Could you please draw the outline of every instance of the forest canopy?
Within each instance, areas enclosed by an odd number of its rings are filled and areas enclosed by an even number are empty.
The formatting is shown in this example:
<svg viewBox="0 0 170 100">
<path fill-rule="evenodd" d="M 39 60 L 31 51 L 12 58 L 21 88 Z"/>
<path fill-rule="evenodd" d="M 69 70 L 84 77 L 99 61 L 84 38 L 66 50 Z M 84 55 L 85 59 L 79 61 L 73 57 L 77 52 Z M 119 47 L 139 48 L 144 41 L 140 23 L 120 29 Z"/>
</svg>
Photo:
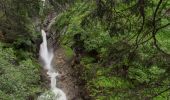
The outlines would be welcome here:
<svg viewBox="0 0 170 100">
<path fill-rule="evenodd" d="M 36 99 L 41 93 L 48 88 L 43 84 L 47 83 L 42 78 L 41 68 L 38 59 L 38 54 L 39 46 L 41 42 L 40 31 L 43 27 L 49 33 L 47 39 L 52 38 L 51 43 L 54 47 L 63 48 L 66 50 L 66 55 L 69 57 L 73 56 L 69 67 L 74 69 L 78 83 L 83 89 L 85 93 L 82 93 L 83 97 L 83 100 L 168 100 L 170 95 L 170 77 L 169 79 L 170 71 L 170 0 L 50 0 L 45 2 L 45 7 L 42 6 L 42 0 L 0 0 L 0 56 L 0 99 L 5 100 L 32 100 Z M 50 18 L 55 14 L 55 19 Z M 50 22 L 50 26 L 46 24 Z"/>
<path fill-rule="evenodd" d="M 84 69 L 80 73 L 80 79 L 84 80 L 86 83 L 84 84 L 92 99 L 97 100 L 106 100 L 139 99 L 152 99 L 161 100 L 169 98 L 169 77 L 170 44 L 169 46 L 170 40 L 170 15 L 169 17 L 170 2 L 167 0 L 97 0 L 89 2 L 79 2 L 74 5 L 67 11 L 61 14 L 57 20 L 55 25 L 53 25 L 53 29 L 57 27 L 56 31 L 61 30 L 61 38 L 62 44 L 72 48 L 76 55 L 79 61 L 76 65 L 76 70 Z"/>
</svg>

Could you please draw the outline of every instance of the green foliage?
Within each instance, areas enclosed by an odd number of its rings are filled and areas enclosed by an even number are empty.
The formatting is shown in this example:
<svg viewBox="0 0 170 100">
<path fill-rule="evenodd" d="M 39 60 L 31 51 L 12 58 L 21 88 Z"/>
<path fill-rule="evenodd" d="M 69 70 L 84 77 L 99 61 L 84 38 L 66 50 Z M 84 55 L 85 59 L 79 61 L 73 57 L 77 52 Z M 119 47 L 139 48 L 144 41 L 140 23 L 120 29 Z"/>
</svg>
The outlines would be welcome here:
<svg viewBox="0 0 170 100">
<path fill-rule="evenodd" d="M 97 64 L 92 63 L 94 60 L 94 58 L 89 57 L 85 57 L 81 59 L 81 64 L 84 65 L 84 71 L 82 78 L 87 82 L 86 85 L 87 90 L 90 92 L 90 96 L 91 96 L 96 100 L 104 100 L 106 99 L 111 100 L 115 98 L 119 98 L 118 94 L 114 94 L 117 93 L 119 92 L 116 90 L 122 89 L 120 90 L 125 90 L 131 87 L 133 87 L 131 83 L 128 81 L 120 77 L 114 76 L 112 75 L 113 71 L 113 68 L 109 67 L 102 67 Z"/>
<path fill-rule="evenodd" d="M 92 81 L 94 85 L 95 86 L 97 87 L 95 88 L 127 88 L 128 86 L 128 82 L 127 82 L 122 79 L 118 77 L 106 77 L 103 76 L 99 77 L 97 79 L 93 80 Z"/>
<path fill-rule="evenodd" d="M 133 1 L 117 0 L 112 1 L 108 0 L 98 0 L 95 2 L 82 2 L 76 3 L 70 8 L 67 11 L 60 14 L 56 22 L 52 27 L 61 32 L 61 40 L 62 44 L 74 49 L 74 51 L 82 49 L 81 53 L 82 53 L 80 61 L 83 71 L 80 75 L 82 80 L 86 81 L 86 89 L 90 92 L 90 96 L 95 100 L 141 100 L 154 97 L 154 99 L 157 100 L 168 97 L 169 90 L 160 94 L 158 94 L 168 88 L 167 86 L 170 82 L 168 80 L 167 76 L 169 72 L 169 57 L 161 53 L 155 46 L 154 41 L 152 36 L 153 32 L 153 15 L 157 5 L 159 1 L 146 1 L 143 5 L 141 0 L 138 1 L 132 0 Z M 169 34 L 169 27 L 164 27 L 166 28 L 161 29 L 156 33 L 156 37 L 159 47 L 165 51 L 169 53 L 169 42 L 170 38 L 168 32 Z M 156 29 L 160 27 L 169 23 L 169 19 L 168 15 L 164 16 L 165 12 L 168 8 L 168 1 L 164 1 L 161 6 L 157 13 L 155 25 Z M 160 96 L 153 97 L 157 94 Z"/>
<path fill-rule="evenodd" d="M 0 61 L 1 66 L 0 69 L 0 91 L 1 99 L 4 100 L 10 100 L 11 98 L 13 99 L 22 100 L 28 98 L 29 96 L 36 95 L 34 94 L 42 91 L 39 82 L 40 79 L 39 74 L 39 65 L 31 59 L 27 59 L 19 62 L 18 64 L 17 59 L 15 55 L 15 51 L 11 48 L 3 48 L 3 46 L 1 43 L 0 50 L 0 56 L 1 54 Z"/>
<path fill-rule="evenodd" d="M 95 59 L 91 57 L 86 57 L 82 58 L 81 62 L 82 60 L 81 64 L 85 65 L 93 62 Z"/>
<path fill-rule="evenodd" d="M 159 79 L 162 75 L 164 72 L 165 74 L 165 69 L 158 68 L 157 66 L 152 66 L 149 68 L 148 68 L 141 66 L 137 66 L 133 67 L 130 67 L 128 70 L 129 74 L 128 74 L 130 79 L 134 79 L 140 83 L 145 83 L 143 82 L 147 83 L 151 82 L 151 81 Z"/>
<path fill-rule="evenodd" d="M 72 49 L 70 47 L 64 46 L 63 47 L 65 51 L 66 56 L 69 58 L 73 57 L 74 53 Z"/>
<path fill-rule="evenodd" d="M 36 44 L 34 44 L 38 35 L 36 29 L 38 20 L 34 20 L 39 16 L 40 3 L 39 0 L 26 0 L 28 1 L 20 0 L 1 0 L 0 3 L 2 6 L 3 4 L 2 10 L 1 8 L 0 12 L 2 15 L 0 19 L 1 23 L 0 24 L 0 31 L 4 41 L 2 42 L 14 43 L 13 47 L 14 46 L 17 49 L 22 49 L 36 52 L 33 49 L 35 45 Z"/>
<path fill-rule="evenodd" d="M 129 68 L 128 73 L 129 71 L 129 78 L 134 79 L 141 83 L 145 82 L 149 82 L 149 78 L 148 75 L 144 69 L 142 70 L 143 69 L 138 69 L 141 67 L 137 68 Z"/>
<path fill-rule="evenodd" d="M 167 27 L 167 28 L 163 30 L 157 34 L 157 38 L 162 49 L 169 53 L 170 47 L 170 38 L 169 40 L 170 36 L 170 33 L 169 35 L 170 31 L 169 32 L 170 28 L 170 27 Z M 168 21 L 167 20 L 167 22 L 168 22 Z"/>
<path fill-rule="evenodd" d="M 61 29 L 67 25 L 69 26 L 66 32 L 61 34 L 65 34 L 65 35 L 62 40 L 64 44 L 68 44 L 66 45 L 70 46 L 74 44 L 74 35 L 79 34 L 83 35 L 82 36 L 81 39 L 85 39 L 87 35 L 86 36 L 87 32 L 83 29 L 81 28 L 81 24 L 82 18 L 83 18 L 89 14 L 90 13 L 90 9 L 91 9 L 93 5 L 88 5 L 84 3 L 77 3 L 77 6 L 74 6 L 68 13 L 64 13 L 60 15 L 58 19 L 56 21 L 56 25 L 52 27 L 58 26 L 56 27 L 60 29 Z M 77 16 L 75 17 L 72 16 Z M 81 7 L 81 11 L 80 9 Z"/>
</svg>

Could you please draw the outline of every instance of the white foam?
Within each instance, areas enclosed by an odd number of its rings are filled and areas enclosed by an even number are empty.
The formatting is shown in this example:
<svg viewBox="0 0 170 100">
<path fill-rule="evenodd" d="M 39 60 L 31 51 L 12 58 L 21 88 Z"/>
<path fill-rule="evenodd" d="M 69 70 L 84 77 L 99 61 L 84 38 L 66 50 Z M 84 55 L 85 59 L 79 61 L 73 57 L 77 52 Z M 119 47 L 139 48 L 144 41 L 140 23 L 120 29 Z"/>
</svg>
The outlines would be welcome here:
<svg viewBox="0 0 170 100">
<path fill-rule="evenodd" d="M 50 78 L 51 82 L 50 87 L 51 85 L 51 89 L 57 98 L 55 99 L 58 100 L 67 100 L 66 95 L 62 90 L 56 87 L 56 80 L 57 82 L 56 78 L 59 74 L 60 73 L 56 72 L 55 71 L 53 68 L 51 63 L 53 59 L 53 52 L 50 52 L 48 51 L 47 42 L 46 34 L 44 30 L 41 30 L 43 41 L 40 46 L 40 56 L 43 61 L 45 65 L 44 66 L 45 69 L 48 70 L 47 73 Z"/>
</svg>

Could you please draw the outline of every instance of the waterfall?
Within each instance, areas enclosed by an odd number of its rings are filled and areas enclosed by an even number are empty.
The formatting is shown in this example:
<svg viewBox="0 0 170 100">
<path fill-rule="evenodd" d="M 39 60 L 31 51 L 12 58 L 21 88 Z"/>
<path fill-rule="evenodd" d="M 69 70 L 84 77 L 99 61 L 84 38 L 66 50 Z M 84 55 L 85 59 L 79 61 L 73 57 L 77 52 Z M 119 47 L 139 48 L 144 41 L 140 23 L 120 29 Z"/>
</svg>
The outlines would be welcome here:
<svg viewBox="0 0 170 100">
<path fill-rule="evenodd" d="M 40 57 L 42 60 L 44 64 L 44 69 L 48 70 L 47 71 L 47 74 L 49 77 L 51 81 L 50 87 L 51 85 L 51 90 L 55 95 L 56 98 L 53 100 L 67 100 L 66 97 L 65 93 L 60 89 L 56 87 L 56 77 L 60 74 L 57 72 L 55 72 L 51 63 L 52 63 L 53 57 L 54 56 L 52 51 L 49 51 L 47 45 L 47 41 L 46 34 L 44 30 L 41 30 L 42 36 L 43 41 L 40 46 L 40 50 L 39 54 L 40 52 Z"/>
<path fill-rule="evenodd" d="M 45 0 L 41 0 L 43 3 L 43 8 L 45 5 Z"/>
</svg>

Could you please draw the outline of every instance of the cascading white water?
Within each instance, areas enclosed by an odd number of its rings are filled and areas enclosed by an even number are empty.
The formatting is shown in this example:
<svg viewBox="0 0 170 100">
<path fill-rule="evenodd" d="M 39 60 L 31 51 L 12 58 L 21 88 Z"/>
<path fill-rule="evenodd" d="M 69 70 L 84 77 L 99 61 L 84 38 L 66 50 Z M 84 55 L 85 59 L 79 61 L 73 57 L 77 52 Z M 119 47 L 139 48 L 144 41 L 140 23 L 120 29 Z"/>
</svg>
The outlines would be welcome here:
<svg viewBox="0 0 170 100">
<path fill-rule="evenodd" d="M 56 77 L 59 75 L 57 71 L 56 73 L 55 70 L 53 68 L 51 63 L 53 58 L 53 54 L 52 50 L 51 53 L 48 49 L 47 44 L 46 34 L 44 30 L 41 30 L 43 41 L 40 46 L 40 56 L 44 63 L 44 67 L 47 71 L 48 76 L 49 75 L 51 82 L 51 86 L 50 84 L 52 92 L 54 93 L 57 98 L 54 99 L 57 100 L 67 100 L 66 97 L 65 93 L 60 89 L 56 87 Z"/>
</svg>

